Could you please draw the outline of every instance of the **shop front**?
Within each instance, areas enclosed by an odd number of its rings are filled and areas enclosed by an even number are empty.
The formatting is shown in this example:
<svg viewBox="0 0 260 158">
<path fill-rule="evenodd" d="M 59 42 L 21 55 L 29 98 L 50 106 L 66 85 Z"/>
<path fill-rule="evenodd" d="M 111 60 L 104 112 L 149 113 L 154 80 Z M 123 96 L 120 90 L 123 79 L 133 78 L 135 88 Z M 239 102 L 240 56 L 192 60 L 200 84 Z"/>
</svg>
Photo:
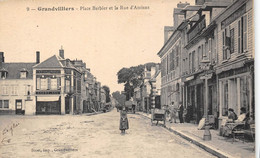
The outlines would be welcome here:
<svg viewBox="0 0 260 158">
<path fill-rule="evenodd" d="M 36 114 L 61 114 L 61 101 L 60 96 L 37 96 L 36 99 Z"/>
<path fill-rule="evenodd" d="M 255 111 L 253 94 L 254 92 L 253 73 L 253 64 L 248 63 L 243 66 L 239 68 L 239 67 L 235 69 L 225 69 L 219 69 L 218 72 L 219 72 L 218 77 L 219 91 L 220 117 L 220 124 L 222 119 L 226 119 L 228 115 L 228 109 L 230 108 L 234 109 L 234 112 L 238 115 L 240 114 L 240 110 L 243 106 L 245 108 L 247 113 L 254 116 Z M 221 70 L 226 70 L 228 70 L 227 71 L 219 71 Z"/>
</svg>

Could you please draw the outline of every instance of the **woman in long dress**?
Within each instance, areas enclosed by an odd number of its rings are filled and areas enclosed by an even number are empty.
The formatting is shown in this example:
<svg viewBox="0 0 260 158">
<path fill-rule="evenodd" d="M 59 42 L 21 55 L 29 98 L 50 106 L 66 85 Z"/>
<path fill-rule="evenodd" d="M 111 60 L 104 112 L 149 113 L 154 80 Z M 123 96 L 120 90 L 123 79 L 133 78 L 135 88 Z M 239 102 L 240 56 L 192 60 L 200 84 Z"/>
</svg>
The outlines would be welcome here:
<svg viewBox="0 0 260 158">
<path fill-rule="evenodd" d="M 119 129 L 120 129 L 122 134 L 126 132 L 124 131 L 130 128 L 129 127 L 127 116 L 127 112 L 125 106 L 123 106 L 122 110 L 120 112 L 120 122 Z"/>
</svg>

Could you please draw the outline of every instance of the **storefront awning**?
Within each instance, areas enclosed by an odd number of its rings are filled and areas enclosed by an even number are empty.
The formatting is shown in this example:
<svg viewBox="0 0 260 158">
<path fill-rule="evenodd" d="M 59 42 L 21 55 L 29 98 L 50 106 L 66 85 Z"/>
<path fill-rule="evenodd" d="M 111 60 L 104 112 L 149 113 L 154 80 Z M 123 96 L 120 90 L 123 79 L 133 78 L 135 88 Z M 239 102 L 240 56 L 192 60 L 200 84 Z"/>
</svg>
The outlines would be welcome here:
<svg viewBox="0 0 260 158">
<path fill-rule="evenodd" d="M 59 101 L 59 96 L 40 96 L 42 97 L 37 96 L 37 101 L 43 101 L 41 102 L 46 101 Z"/>
</svg>

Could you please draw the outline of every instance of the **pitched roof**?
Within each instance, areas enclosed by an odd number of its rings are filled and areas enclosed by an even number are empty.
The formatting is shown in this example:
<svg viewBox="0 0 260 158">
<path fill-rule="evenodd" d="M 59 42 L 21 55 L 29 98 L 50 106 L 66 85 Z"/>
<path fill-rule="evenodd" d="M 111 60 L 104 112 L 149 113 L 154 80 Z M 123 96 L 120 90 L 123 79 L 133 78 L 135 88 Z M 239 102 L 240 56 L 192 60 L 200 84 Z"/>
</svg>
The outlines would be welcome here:
<svg viewBox="0 0 260 158">
<path fill-rule="evenodd" d="M 49 58 L 35 66 L 33 67 L 36 68 L 61 68 L 63 67 L 61 63 L 56 55 L 53 55 L 53 56 Z"/>
<path fill-rule="evenodd" d="M 6 70 L 8 72 L 7 79 L 20 79 L 20 72 L 26 70 L 28 73 L 27 79 L 32 79 L 33 77 L 33 69 L 32 69 L 35 64 L 36 66 L 36 63 L 2 63 L 2 67 L 0 67 L 1 70 Z"/>
</svg>

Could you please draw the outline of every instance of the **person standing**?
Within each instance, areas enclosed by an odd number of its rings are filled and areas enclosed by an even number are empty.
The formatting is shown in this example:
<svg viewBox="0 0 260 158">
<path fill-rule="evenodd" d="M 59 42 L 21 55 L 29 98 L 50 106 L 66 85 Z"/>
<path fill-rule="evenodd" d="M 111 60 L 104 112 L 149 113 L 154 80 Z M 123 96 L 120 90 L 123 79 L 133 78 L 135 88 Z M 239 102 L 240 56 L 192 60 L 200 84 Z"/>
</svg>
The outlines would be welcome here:
<svg viewBox="0 0 260 158">
<path fill-rule="evenodd" d="M 180 123 L 184 123 L 183 118 L 183 111 L 184 109 L 181 101 L 180 103 L 179 101 L 178 114 L 179 117 Z"/>
<path fill-rule="evenodd" d="M 173 100 L 169 108 L 170 110 L 170 121 L 169 119 L 170 123 L 172 123 L 172 119 L 174 119 L 174 123 L 176 123 L 176 114 L 177 112 L 174 106 L 174 104 Z"/>
<path fill-rule="evenodd" d="M 119 129 L 120 129 L 122 134 L 126 133 L 125 132 L 125 130 L 129 129 L 129 125 L 127 115 L 127 111 L 125 106 L 123 106 L 121 111 L 120 112 L 120 122 Z"/>
</svg>

